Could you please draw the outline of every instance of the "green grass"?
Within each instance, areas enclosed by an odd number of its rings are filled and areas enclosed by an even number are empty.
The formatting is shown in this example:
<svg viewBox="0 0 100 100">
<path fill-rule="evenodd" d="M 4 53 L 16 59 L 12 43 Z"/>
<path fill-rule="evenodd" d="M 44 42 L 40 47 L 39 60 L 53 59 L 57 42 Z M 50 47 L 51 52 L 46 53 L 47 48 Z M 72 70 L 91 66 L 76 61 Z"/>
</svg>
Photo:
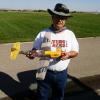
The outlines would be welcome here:
<svg viewBox="0 0 100 100">
<path fill-rule="evenodd" d="M 14 42 L 19 41 L 33 41 L 35 38 L 38 32 L 45 28 L 49 27 L 51 24 L 51 18 L 49 14 L 45 12 L 14 12 L 0 12 L 0 43 Z M 99 30 L 100 24 L 100 14 L 83 13 L 77 13 L 72 15 L 75 16 L 71 18 L 66 22 L 66 26 L 73 31 L 74 31 L 77 37 L 93 37 L 100 36 L 100 28 Z"/>
<path fill-rule="evenodd" d="M 71 29 L 76 33 L 77 37 L 93 37 L 100 36 L 100 14 L 85 13 L 78 13 L 73 15 L 75 16 L 69 20 L 68 25 L 70 29 Z"/>
</svg>

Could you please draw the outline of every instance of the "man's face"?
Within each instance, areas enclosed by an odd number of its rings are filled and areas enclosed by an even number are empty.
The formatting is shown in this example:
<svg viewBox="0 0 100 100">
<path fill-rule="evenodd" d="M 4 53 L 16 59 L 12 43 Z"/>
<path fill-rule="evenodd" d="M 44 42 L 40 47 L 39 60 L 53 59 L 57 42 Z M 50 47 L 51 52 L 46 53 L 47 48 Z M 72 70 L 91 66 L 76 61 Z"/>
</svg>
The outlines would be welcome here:
<svg viewBox="0 0 100 100">
<path fill-rule="evenodd" d="M 53 15 L 52 18 L 54 28 L 58 30 L 63 28 L 64 27 L 66 18 L 64 17 Z"/>
</svg>

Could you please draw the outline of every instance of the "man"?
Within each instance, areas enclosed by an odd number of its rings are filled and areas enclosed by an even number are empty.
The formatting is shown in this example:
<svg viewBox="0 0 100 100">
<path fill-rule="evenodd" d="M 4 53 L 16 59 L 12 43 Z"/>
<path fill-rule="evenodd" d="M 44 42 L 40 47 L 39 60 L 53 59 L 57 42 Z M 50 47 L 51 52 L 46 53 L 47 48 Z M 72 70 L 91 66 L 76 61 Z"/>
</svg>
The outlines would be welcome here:
<svg viewBox="0 0 100 100">
<path fill-rule="evenodd" d="M 52 24 L 49 28 L 45 29 L 38 34 L 34 42 L 33 49 L 41 49 L 42 44 L 47 42 L 48 46 L 51 51 L 56 51 L 57 48 L 60 47 L 64 55 L 58 58 L 60 59 L 54 58 L 49 58 L 50 62 L 48 67 L 47 68 L 47 72 L 44 80 L 38 80 L 38 84 L 37 93 L 38 100 L 48 100 L 49 93 L 50 87 L 52 90 L 52 99 L 50 100 L 63 100 L 64 98 L 64 90 L 66 86 L 67 80 L 67 71 L 68 65 L 70 61 L 70 59 L 76 57 L 78 54 L 79 50 L 79 46 L 76 38 L 73 32 L 66 28 L 65 25 L 65 21 L 71 16 L 69 12 L 69 10 L 64 4 L 58 3 L 57 5 L 56 3 L 54 10 L 49 9 L 47 10 L 51 16 L 52 18 Z M 47 39 L 47 41 L 43 41 Z"/>
</svg>

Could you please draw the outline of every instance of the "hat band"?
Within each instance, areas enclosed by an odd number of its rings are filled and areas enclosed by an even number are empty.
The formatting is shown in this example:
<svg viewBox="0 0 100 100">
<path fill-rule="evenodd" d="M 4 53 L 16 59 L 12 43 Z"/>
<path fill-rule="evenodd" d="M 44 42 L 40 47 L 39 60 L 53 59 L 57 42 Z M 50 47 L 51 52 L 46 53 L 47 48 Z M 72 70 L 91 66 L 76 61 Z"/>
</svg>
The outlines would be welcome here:
<svg viewBox="0 0 100 100">
<path fill-rule="evenodd" d="M 62 8 L 64 9 L 55 9 L 54 11 L 66 13 L 69 13 L 69 9 Z"/>
</svg>

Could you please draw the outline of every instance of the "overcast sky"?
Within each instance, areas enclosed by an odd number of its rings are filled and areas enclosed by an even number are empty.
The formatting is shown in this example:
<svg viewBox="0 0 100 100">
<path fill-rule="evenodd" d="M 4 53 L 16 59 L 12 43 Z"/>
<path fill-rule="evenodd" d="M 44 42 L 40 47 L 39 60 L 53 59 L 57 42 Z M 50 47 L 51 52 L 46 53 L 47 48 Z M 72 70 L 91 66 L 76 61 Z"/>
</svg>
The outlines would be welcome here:
<svg viewBox="0 0 100 100">
<path fill-rule="evenodd" d="M 6 8 L 7 9 L 31 9 L 33 10 L 38 9 L 36 10 L 40 9 L 47 10 L 45 9 L 49 8 L 53 9 L 56 3 L 63 3 L 67 5 L 70 10 L 81 11 L 96 11 L 100 12 L 100 0 L 0 0 L 0 9 Z"/>
</svg>

